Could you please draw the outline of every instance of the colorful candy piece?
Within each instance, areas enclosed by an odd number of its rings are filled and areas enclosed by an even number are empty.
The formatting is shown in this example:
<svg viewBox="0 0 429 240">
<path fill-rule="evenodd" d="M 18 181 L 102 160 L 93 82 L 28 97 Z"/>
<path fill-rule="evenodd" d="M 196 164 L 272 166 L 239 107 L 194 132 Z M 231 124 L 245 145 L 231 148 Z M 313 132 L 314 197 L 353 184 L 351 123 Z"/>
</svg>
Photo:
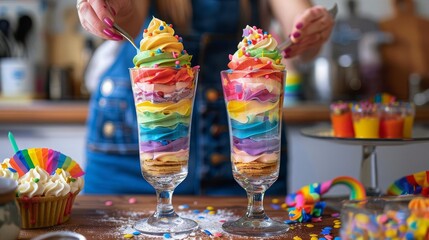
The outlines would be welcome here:
<svg viewBox="0 0 429 240">
<path fill-rule="evenodd" d="M 398 195 L 417 194 L 421 194 L 425 196 L 429 196 L 429 171 L 421 171 L 423 172 L 418 172 L 401 178 L 395 181 L 388 187 L 387 192 L 388 195 Z"/>
<path fill-rule="evenodd" d="M 314 183 L 303 187 L 295 193 L 289 194 L 286 197 L 286 202 L 288 206 L 302 207 L 306 204 L 311 204 L 320 201 L 321 196 L 330 190 L 333 186 L 338 185 L 344 185 L 349 188 L 350 192 L 350 200 L 360 200 L 366 198 L 366 193 L 364 188 L 361 182 L 351 177 L 347 176 L 339 176 L 332 180 L 321 183 Z"/>
</svg>

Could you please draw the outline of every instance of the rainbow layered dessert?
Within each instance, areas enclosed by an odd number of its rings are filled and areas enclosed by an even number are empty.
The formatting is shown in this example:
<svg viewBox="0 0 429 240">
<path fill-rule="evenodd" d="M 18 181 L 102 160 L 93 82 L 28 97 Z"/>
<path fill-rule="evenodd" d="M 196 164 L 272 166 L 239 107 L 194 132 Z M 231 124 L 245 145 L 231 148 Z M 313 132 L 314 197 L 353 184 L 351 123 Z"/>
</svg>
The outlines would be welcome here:
<svg viewBox="0 0 429 240">
<path fill-rule="evenodd" d="M 198 68 L 191 68 L 191 57 L 184 49 L 181 37 L 175 35 L 172 26 L 154 17 L 143 34 L 143 38 L 140 43 L 140 50 L 133 60 L 135 67 L 130 70 L 138 122 L 141 166 L 143 172 L 152 176 L 159 176 L 182 173 L 186 176 L 189 153 L 189 140 L 191 116 L 198 72 Z"/>
<path fill-rule="evenodd" d="M 277 49 L 277 41 L 270 35 L 255 27 L 247 26 L 243 31 L 243 39 L 238 45 L 238 49 L 234 55 L 230 55 L 229 70 L 222 72 L 222 84 L 229 117 L 231 140 L 231 158 L 235 176 L 241 175 L 245 177 L 264 177 L 269 175 L 277 176 L 279 167 L 280 151 L 281 114 L 285 76 L 285 66 L 281 64 L 281 55 Z"/>
</svg>

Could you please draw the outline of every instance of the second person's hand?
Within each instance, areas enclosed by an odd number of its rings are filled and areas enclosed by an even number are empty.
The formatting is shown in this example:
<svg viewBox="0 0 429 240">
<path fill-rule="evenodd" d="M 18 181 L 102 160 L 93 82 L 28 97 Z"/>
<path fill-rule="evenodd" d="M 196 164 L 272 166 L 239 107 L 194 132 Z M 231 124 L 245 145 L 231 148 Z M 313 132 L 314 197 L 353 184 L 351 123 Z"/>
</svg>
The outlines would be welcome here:
<svg viewBox="0 0 429 240">
<path fill-rule="evenodd" d="M 328 11 L 328 10 L 321 6 L 315 6 L 306 10 L 302 14 L 297 16 L 294 22 L 294 27 L 290 36 L 293 45 L 289 47 L 284 51 L 286 59 L 300 54 L 306 51 L 311 48 L 320 49 L 325 42 L 329 37 L 332 31 L 334 24 L 334 19 Z"/>
</svg>

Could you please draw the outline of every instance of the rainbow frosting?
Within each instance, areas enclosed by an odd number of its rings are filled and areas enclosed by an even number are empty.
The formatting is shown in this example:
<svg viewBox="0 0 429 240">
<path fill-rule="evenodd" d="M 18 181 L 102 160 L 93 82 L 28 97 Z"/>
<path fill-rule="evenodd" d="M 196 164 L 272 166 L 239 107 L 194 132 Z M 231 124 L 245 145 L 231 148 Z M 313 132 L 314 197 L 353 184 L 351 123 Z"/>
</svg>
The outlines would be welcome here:
<svg viewBox="0 0 429 240">
<path fill-rule="evenodd" d="M 143 37 L 140 43 L 140 50 L 133 60 L 135 67 L 130 71 L 137 115 L 140 147 L 140 156 L 143 170 L 153 175 L 161 175 L 181 172 L 187 164 L 189 153 L 189 137 L 191 118 L 198 68 L 190 68 L 190 61 L 192 56 L 188 55 L 183 46 L 181 37 L 174 35 L 173 26 L 153 17 L 148 28 L 144 30 Z"/>
<path fill-rule="evenodd" d="M 230 58 L 228 66 L 230 70 L 222 72 L 222 83 L 232 131 L 232 160 L 237 171 L 248 175 L 257 176 L 271 175 L 277 171 L 280 152 L 280 135 L 281 111 L 283 99 L 283 89 L 285 78 L 284 66 L 281 62 L 281 55 L 277 49 L 277 42 L 270 35 L 255 27 L 247 26 L 243 31 L 243 39 L 238 45 L 238 49 Z"/>
</svg>

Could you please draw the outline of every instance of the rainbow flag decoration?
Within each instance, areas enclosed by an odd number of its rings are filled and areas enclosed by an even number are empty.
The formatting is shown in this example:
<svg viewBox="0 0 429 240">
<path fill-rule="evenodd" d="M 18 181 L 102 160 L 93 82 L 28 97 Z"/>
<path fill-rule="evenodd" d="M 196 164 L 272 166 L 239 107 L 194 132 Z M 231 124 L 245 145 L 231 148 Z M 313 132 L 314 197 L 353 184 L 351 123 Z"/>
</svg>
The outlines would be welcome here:
<svg viewBox="0 0 429 240">
<path fill-rule="evenodd" d="M 57 168 L 60 168 L 70 173 L 73 178 L 76 178 L 84 175 L 84 172 L 76 161 L 65 155 L 59 152 L 52 149 L 46 148 L 30 148 L 28 149 L 20 150 L 15 153 L 15 155 L 10 158 L 10 164 L 13 169 L 17 171 L 20 177 L 27 173 L 31 169 L 37 166 L 44 169 L 50 174 L 54 174 Z"/>
</svg>

